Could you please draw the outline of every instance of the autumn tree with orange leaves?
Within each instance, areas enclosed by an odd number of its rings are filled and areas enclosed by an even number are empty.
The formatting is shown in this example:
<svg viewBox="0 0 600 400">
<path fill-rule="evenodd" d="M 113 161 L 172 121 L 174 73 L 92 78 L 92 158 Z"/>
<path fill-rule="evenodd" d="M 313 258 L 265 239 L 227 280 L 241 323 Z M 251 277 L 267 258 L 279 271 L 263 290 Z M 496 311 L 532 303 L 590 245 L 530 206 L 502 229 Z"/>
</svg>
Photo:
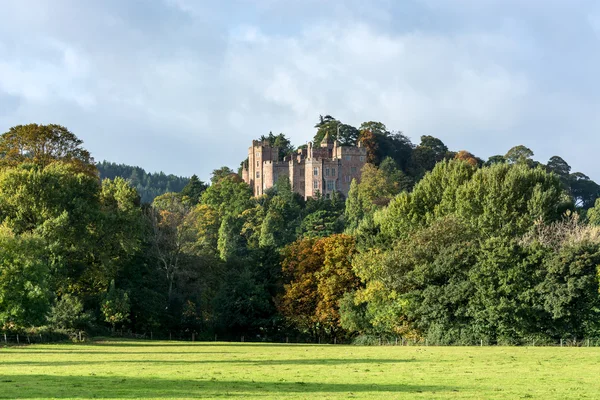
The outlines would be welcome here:
<svg viewBox="0 0 600 400">
<path fill-rule="evenodd" d="M 346 235 L 340 234 L 319 239 L 309 238 L 301 239 L 287 246 L 283 251 L 283 257 L 282 266 L 284 278 L 287 282 L 284 286 L 284 294 L 280 297 L 279 308 L 280 312 L 297 328 L 311 335 L 315 339 L 326 335 L 329 339 L 340 337 L 344 333 L 340 323 L 339 302 L 346 292 L 355 290 L 360 286 L 360 282 L 352 270 L 351 260 L 355 252 L 355 241 L 353 237 Z"/>
</svg>

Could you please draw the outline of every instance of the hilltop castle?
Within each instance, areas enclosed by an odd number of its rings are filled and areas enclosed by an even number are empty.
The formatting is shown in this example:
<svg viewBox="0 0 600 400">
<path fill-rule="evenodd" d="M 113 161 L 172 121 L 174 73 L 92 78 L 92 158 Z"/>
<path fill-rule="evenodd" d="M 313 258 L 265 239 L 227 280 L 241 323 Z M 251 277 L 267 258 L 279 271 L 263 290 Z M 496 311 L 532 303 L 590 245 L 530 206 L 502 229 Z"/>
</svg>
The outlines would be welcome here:
<svg viewBox="0 0 600 400">
<path fill-rule="evenodd" d="M 340 192 L 346 197 L 353 179 L 360 179 L 361 170 L 366 161 L 366 150 L 359 142 L 358 146 L 341 146 L 327 135 L 323 140 L 320 147 L 314 147 L 310 141 L 306 147 L 298 149 L 296 154 L 289 155 L 280 160 L 280 147 L 272 147 L 268 141 L 253 141 L 248 153 L 248 161 L 243 165 L 242 174 L 242 179 L 252 187 L 254 196 L 259 196 L 277 183 L 279 177 L 285 176 L 289 178 L 293 191 L 301 195 L 305 198 L 312 197 L 319 193 L 328 198 L 335 192 Z"/>
</svg>

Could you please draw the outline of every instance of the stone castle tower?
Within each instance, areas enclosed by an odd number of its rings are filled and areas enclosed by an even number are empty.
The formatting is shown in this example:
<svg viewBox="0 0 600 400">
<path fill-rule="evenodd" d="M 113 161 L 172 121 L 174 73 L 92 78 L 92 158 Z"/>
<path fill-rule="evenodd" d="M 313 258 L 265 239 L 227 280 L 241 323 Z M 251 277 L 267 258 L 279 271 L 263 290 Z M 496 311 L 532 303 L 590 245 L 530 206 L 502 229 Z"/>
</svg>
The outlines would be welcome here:
<svg viewBox="0 0 600 400">
<path fill-rule="evenodd" d="M 359 142 L 358 146 L 341 146 L 327 135 L 323 140 L 320 147 L 314 147 L 310 141 L 305 148 L 298 149 L 297 153 L 280 160 L 279 147 L 272 147 L 268 141 L 253 141 L 248 153 L 248 161 L 242 168 L 242 179 L 251 186 L 255 196 L 263 195 L 265 191 L 275 185 L 280 177 L 288 177 L 294 192 L 298 193 L 305 198 L 312 197 L 319 193 L 328 198 L 335 192 L 340 192 L 347 198 L 350 185 L 353 179 L 360 180 L 361 170 L 366 161 L 366 150 Z"/>
</svg>

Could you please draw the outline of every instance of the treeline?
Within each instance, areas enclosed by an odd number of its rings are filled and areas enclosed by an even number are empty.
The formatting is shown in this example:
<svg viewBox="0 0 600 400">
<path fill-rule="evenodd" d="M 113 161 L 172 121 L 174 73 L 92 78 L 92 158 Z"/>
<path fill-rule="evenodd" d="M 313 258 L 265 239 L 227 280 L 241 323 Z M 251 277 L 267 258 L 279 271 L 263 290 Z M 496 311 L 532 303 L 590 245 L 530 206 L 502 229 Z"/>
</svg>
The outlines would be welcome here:
<svg viewBox="0 0 600 400">
<path fill-rule="evenodd" d="M 551 342 L 558 339 L 597 336 L 599 327 L 600 206 L 598 185 L 583 174 L 571 172 L 569 165 L 558 156 L 543 164 L 533 160 L 533 151 L 518 145 L 503 155 L 482 160 L 466 151 L 451 152 L 440 139 L 425 135 L 417 146 L 399 132 L 389 132 L 382 123 L 368 122 L 355 129 L 330 117 L 322 117 L 317 125 L 316 142 L 328 132 L 346 145 L 361 140 L 369 153 L 360 182 L 353 181 L 348 196 L 317 197 L 306 200 L 294 193 L 285 177 L 260 198 L 253 198 L 251 188 L 229 167 L 214 170 L 209 186 L 192 177 L 180 193 L 169 192 L 156 197 L 150 205 L 142 205 L 135 189 L 123 178 L 100 180 L 94 162 L 73 134 L 61 126 L 19 126 L 0 136 L 0 324 L 6 331 L 46 326 L 56 329 L 123 329 L 141 333 L 193 333 L 199 338 L 278 340 L 346 341 L 374 336 L 401 336 L 443 344 Z M 284 135 L 271 135 L 290 152 L 294 149 Z"/>
<path fill-rule="evenodd" d="M 151 203 L 158 196 L 168 192 L 179 192 L 185 187 L 189 180 L 189 178 L 177 176 L 171 174 L 167 175 L 163 172 L 155 173 L 148 173 L 143 168 L 105 161 L 95 164 L 101 179 L 109 179 L 113 180 L 118 177 L 128 180 L 137 191 L 140 196 L 142 203 Z"/>
</svg>

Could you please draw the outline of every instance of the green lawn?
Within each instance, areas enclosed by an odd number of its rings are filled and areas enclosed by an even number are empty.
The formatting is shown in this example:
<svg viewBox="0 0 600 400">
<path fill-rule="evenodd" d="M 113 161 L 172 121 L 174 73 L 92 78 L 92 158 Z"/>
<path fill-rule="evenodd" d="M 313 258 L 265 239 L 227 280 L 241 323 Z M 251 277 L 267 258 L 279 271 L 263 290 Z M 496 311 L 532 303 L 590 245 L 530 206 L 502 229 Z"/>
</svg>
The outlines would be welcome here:
<svg viewBox="0 0 600 400">
<path fill-rule="evenodd" d="M 151 399 L 236 397 L 241 398 L 370 398 L 393 399 L 431 398 L 442 399 L 513 399 L 524 398 L 547 399 L 600 398 L 600 348 L 448 347 L 366 347 L 344 346 L 159 342 L 130 342 L 125 341 L 77 345 L 38 345 L 0 349 L 0 398 L 21 399 L 48 398 L 73 399 L 96 398 L 134 398 Z"/>
</svg>

